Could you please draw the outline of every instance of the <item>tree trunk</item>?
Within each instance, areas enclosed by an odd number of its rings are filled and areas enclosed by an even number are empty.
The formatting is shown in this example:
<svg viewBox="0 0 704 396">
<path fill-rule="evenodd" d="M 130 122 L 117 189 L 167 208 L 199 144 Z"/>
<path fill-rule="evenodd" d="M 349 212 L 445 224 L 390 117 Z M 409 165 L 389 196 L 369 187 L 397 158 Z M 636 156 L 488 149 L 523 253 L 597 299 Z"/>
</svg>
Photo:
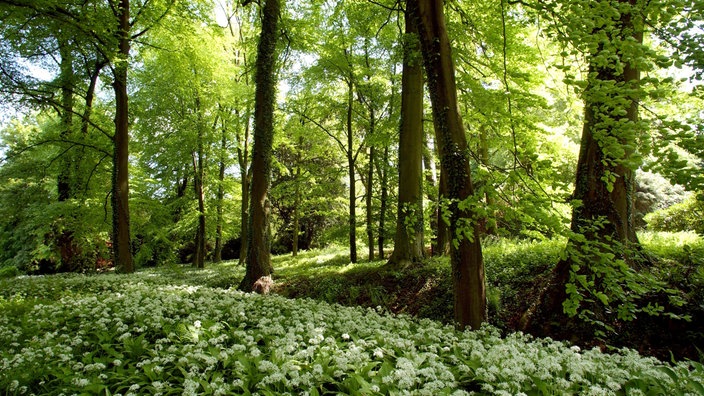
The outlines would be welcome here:
<svg viewBox="0 0 704 396">
<path fill-rule="evenodd" d="M 250 128 L 249 120 L 250 110 L 248 107 L 245 119 L 245 132 L 242 149 L 238 148 L 238 161 L 240 169 L 241 185 L 241 211 L 240 256 L 239 260 L 240 264 L 244 264 L 246 260 L 247 247 L 249 242 L 249 196 L 250 184 L 252 173 L 251 168 L 248 167 L 249 150 L 249 136 Z"/>
<path fill-rule="evenodd" d="M 129 135 L 127 78 L 130 43 L 130 23 L 129 0 L 119 0 L 116 10 L 119 23 L 117 37 L 119 45 L 117 57 L 113 62 L 114 78 L 113 85 L 116 103 L 113 166 L 112 191 L 113 223 L 112 247 L 114 264 L 119 272 L 130 273 L 134 272 L 134 267 L 130 245 L 129 192 L 129 177 L 128 173 L 129 159 L 128 147 Z"/>
<path fill-rule="evenodd" d="M 60 135 L 62 140 L 69 140 L 73 134 L 74 81 L 73 56 L 68 41 L 59 36 L 60 67 L 61 103 L 60 111 L 61 129 Z M 60 160 L 60 168 L 57 181 L 58 202 L 64 202 L 75 197 L 75 173 L 74 154 L 69 150 L 64 152 Z M 59 249 L 60 263 L 60 270 L 71 272 L 78 268 L 77 259 L 79 247 L 75 244 L 73 229 L 61 229 L 58 234 L 56 242 Z"/>
<path fill-rule="evenodd" d="M 490 165 L 489 148 L 486 127 L 485 125 L 481 125 L 479 131 L 479 138 L 480 142 L 479 147 L 479 153 L 483 165 L 487 167 Z M 485 222 L 486 234 L 491 235 L 496 235 L 497 231 L 497 225 L 494 216 L 490 214 L 490 218 Z M 493 212 L 494 200 L 489 191 L 488 188 L 485 193 L 485 201 L 488 208 Z"/>
<path fill-rule="evenodd" d="M 63 140 L 67 140 L 72 136 L 73 120 L 73 115 L 74 73 L 72 65 L 73 59 L 72 53 L 67 40 L 59 37 L 59 50 L 61 58 L 60 65 L 61 101 L 61 130 L 60 135 Z M 64 153 L 61 162 L 61 168 L 59 172 L 57 185 L 58 195 L 58 201 L 62 202 L 72 198 L 72 191 L 71 174 L 73 167 L 71 163 L 72 156 L 70 151 Z"/>
<path fill-rule="evenodd" d="M 204 198 L 204 189 L 203 185 L 204 181 L 204 144 L 203 140 L 204 138 L 202 114 L 200 107 L 200 99 L 197 92 L 195 96 L 196 106 L 196 111 L 198 112 L 197 135 L 197 152 L 193 154 L 194 180 L 194 189 L 198 204 L 198 226 L 195 241 L 195 252 L 193 260 L 193 265 L 197 268 L 201 269 L 205 267 L 206 244 L 205 242 L 206 224 Z"/>
<path fill-rule="evenodd" d="M 439 195 L 436 190 L 436 179 L 434 162 L 431 153 L 427 139 L 427 135 L 424 134 L 423 145 L 423 162 L 425 182 L 428 187 L 426 190 L 426 197 L 431 203 L 433 211 L 429 219 L 429 226 L 433 236 L 431 240 L 430 254 L 434 256 L 438 255 L 438 215 L 439 211 L 438 200 Z"/>
<path fill-rule="evenodd" d="M 633 207 L 634 172 L 629 163 L 636 143 L 638 115 L 638 97 L 636 93 L 640 78 L 638 69 L 618 50 L 618 63 L 623 65 L 623 72 L 619 73 L 614 64 L 598 65 L 595 60 L 604 47 L 603 42 L 590 58 L 588 83 L 584 93 L 585 107 L 584 122 L 577 167 L 574 198 L 579 204 L 573 208 L 571 227 L 573 233 L 582 234 L 584 238 L 568 240 L 568 249 L 580 255 L 592 256 L 594 242 L 608 247 L 617 242 L 621 245 L 615 253 L 630 264 L 634 264 L 640 247 L 635 231 Z M 571 254 L 567 259 L 560 261 L 553 271 L 546 287 L 521 318 L 521 327 L 527 330 L 568 336 L 567 330 L 579 325 L 564 313 L 563 304 L 567 297 L 566 286 L 574 267 L 580 268 L 579 272 L 588 271 L 591 260 L 576 261 Z M 615 31 L 610 38 L 613 42 L 632 40 L 639 44 L 643 41 L 642 29 L 634 25 L 632 18 L 634 11 L 627 12 L 623 7 L 618 21 L 614 21 Z M 617 157 L 604 146 L 612 148 L 615 143 L 622 149 Z M 602 316 L 604 307 L 590 307 L 594 314 Z M 620 3 L 635 6 L 635 0 L 621 0 Z M 607 220 L 599 230 L 592 227 L 596 223 L 601 223 Z M 603 320 L 610 320 L 606 315 Z"/>
<path fill-rule="evenodd" d="M 450 230 L 450 226 L 445 220 L 445 212 L 447 211 L 448 195 L 448 174 L 443 170 L 441 165 L 439 181 L 439 187 L 437 197 L 436 221 L 437 225 L 436 242 L 437 251 L 433 255 L 440 256 L 445 256 L 450 254 L 452 235 Z"/>
<path fill-rule="evenodd" d="M 298 255 L 298 251 L 300 227 L 300 216 L 301 194 L 301 168 L 303 144 L 304 141 L 302 136 L 299 136 L 295 176 L 295 193 L 293 213 L 292 248 L 292 256 L 295 257 Z"/>
<path fill-rule="evenodd" d="M 441 159 L 443 172 L 447 173 L 448 198 L 450 199 L 450 231 L 454 239 L 451 248 L 451 257 L 454 299 L 454 318 L 460 328 L 469 327 L 477 330 L 487 318 L 484 269 L 477 218 L 471 209 L 458 205 L 473 196 L 467 143 L 463 125 L 458 111 L 454 69 L 450 45 L 445 24 L 445 19 L 442 0 L 407 0 L 408 11 L 414 18 L 418 27 L 433 111 L 434 125 L 440 137 Z"/>
<path fill-rule="evenodd" d="M 353 104 L 354 98 L 353 93 L 353 79 L 351 74 L 348 81 L 348 93 L 347 124 L 347 149 L 346 151 L 348 163 L 349 179 L 349 229 L 350 259 L 351 263 L 357 263 L 356 235 L 356 182 L 354 165 L 355 161 L 353 145 L 353 130 L 352 126 Z"/>
<path fill-rule="evenodd" d="M 388 144 L 384 146 L 383 157 L 380 163 L 381 194 L 380 199 L 379 221 L 378 228 L 378 254 L 380 259 L 384 259 L 385 236 L 386 232 L 385 227 L 386 227 L 385 222 L 387 209 L 388 193 L 388 172 L 389 150 Z"/>
<path fill-rule="evenodd" d="M 224 193 L 224 185 L 226 165 L 226 160 L 227 140 L 226 129 L 224 120 L 222 120 L 221 133 L 221 147 L 218 178 L 218 186 L 216 196 L 216 217 L 216 236 L 213 257 L 213 262 L 218 263 L 222 261 L 223 233 L 223 215 Z"/>
<path fill-rule="evenodd" d="M 246 268 L 246 274 L 239 286 L 241 290 L 252 291 L 256 281 L 265 276 L 269 276 L 273 271 L 270 255 L 269 223 L 270 205 L 267 196 L 270 184 L 271 174 L 271 162 L 274 131 L 274 104 L 276 97 L 276 45 L 279 32 L 278 27 L 280 8 L 279 0 L 265 0 L 262 11 L 262 27 L 258 47 L 256 64 L 255 87 L 254 142 L 252 157 L 252 178 L 249 225 L 250 235 L 247 251 Z"/>
<path fill-rule="evenodd" d="M 374 170 L 373 165 L 376 160 L 376 149 L 372 144 L 369 148 L 369 166 L 367 175 L 365 204 L 366 208 L 366 228 L 367 234 L 368 256 L 368 261 L 374 261 L 374 241 L 373 208 L 373 188 Z M 372 110 L 371 122 L 372 126 L 374 122 L 373 116 L 373 112 Z M 370 134 L 373 133 L 373 126 L 370 128 Z"/>
<path fill-rule="evenodd" d="M 394 239 L 394 250 L 387 264 L 402 267 L 420 262 L 424 256 L 422 168 L 423 128 L 423 80 L 421 60 L 416 56 L 419 52 L 418 29 L 411 16 L 407 15 L 405 21 L 404 56 L 403 60 L 401 116 L 399 138 L 399 181 L 397 218 L 396 231 Z"/>
</svg>

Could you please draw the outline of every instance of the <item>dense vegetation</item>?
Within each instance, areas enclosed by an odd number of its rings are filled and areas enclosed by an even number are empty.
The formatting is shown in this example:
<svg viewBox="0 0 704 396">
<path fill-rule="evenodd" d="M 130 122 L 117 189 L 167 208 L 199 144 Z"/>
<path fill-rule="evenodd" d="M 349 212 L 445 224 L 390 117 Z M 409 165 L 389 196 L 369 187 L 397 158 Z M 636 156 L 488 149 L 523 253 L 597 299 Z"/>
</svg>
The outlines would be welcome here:
<svg viewBox="0 0 704 396">
<path fill-rule="evenodd" d="M 691 362 L 670 366 L 627 352 L 615 356 L 579 352 L 533 336 L 567 340 L 584 348 L 627 346 L 654 357 L 701 360 L 704 205 L 704 56 L 702 0 L 503 0 L 498 2 L 442 0 L 243 0 L 0 0 L 0 272 L 2 276 L 3 364 L 2 389 L 11 393 L 114 392 L 299 392 L 402 393 L 406 390 L 549 393 L 701 392 L 701 366 Z M 270 284 L 276 294 L 348 304 L 350 309 L 241 294 Z M 525 370 L 515 376 L 493 370 L 512 348 L 522 349 L 507 366 Z M 534 366 L 541 353 L 555 357 L 571 373 Z M 390 318 L 357 307 L 377 307 L 414 316 Z M 56 361 L 49 368 L 33 363 L 39 350 Z M 468 345 L 483 344 L 487 355 L 475 356 Z M 60 323 L 60 330 L 49 330 L 48 317 Z M 605 370 L 578 368 L 578 360 Z M 160 306 L 151 318 L 141 309 Z M 201 272 L 180 267 L 188 262 Z M 382 339 L 389 331 L 401 338 Z"/>
</svg>

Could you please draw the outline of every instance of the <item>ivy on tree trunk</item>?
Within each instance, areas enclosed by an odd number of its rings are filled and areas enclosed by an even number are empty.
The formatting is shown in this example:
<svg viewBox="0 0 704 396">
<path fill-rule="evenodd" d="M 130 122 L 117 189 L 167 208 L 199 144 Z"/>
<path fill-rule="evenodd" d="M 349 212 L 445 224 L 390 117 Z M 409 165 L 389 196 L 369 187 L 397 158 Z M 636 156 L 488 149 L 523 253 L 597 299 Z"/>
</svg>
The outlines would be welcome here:
<svg viewBox="0 0 704 396">
<path fill-rule="evenodd" d="M 458 326 L 478 329 L 487 318 L 484 267 L 477 218 L 470 205 L 473 195 L 473 189 L 469 164 L 469 153 L 463 124 L 458 112 L 454 65 L 446 26 L 442 0 L 407 0 L 407 6 L 410 14 L 417 23 L 432 106 L 434 123 L 440 147 L 442 170 L 447 176 L 450 221 L 449 228 L 453 239 L 450 254 L 451 258 L 454 301 L 454 318 Z"/>
<path fill-rule="evenodd" d="M 280 0 L 266 0 L 262 9 L 262 27 L 258 47 L 256 65 L 255 86 L 254 143 L 252 157 L 252 174 L 249 225 L 249 242 L 247 247 L 246 274 L 239 286 L 241 290 L 252 291 L 255 282 L 261 277 L 270 275 L 273 271 L 270 255 L 269 223 L 270 205 L 267 195 L 270 186 L 272 149 L 274 133 L 274 109 L 276 81 L 275 65 L 276 61 L 276 45 L 279 33 L 278 26 L 280 10 Z"/>
</svg>

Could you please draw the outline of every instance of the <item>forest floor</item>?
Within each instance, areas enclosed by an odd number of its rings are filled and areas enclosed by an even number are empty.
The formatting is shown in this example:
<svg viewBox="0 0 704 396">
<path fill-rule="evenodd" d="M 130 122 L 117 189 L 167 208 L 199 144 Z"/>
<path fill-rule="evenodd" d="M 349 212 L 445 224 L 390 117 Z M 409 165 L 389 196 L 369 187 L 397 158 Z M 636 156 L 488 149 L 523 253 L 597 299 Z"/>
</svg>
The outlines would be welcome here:
<svg viewBox="0 0 704 396">
<path fill-rule="evenodd" d="M 410 315 L 450 323 L 452 319 L 452 294 L 448 258 L 430 258 L 417 267 L 395 270 L 386 268 L 384 260 L 351 264 L 345 247 L 331 247 L 327 249 L 301 252 L 296 259 L 287 254 L 273 258 L 275 271 L 273 292 L 290 298 L 310 298 L 348 306 L 381 307 L 393 313 Z M 641 304 L 659 303 L 665 307 L 665 314 L 650 316 L 641 312 L 634 321 L 616 321 L 616 331 L 606 331 L 602 334 L 574 334 L 568 341 L 585 347 L 600 346 L 604 351 L 617 347 L 628 347 L 662 360 L 685 359 L 704 361 L 704 256 L 704 243 L 700 237 L 690 233 L 648 233 L 640 236 L 645 250 L 655 258 L 653 266 L 645 269 L 685 301 L 682 307 L 670 306 L 662 292 L 646 293 Z M 484 252 L 488 290 L 488 306 L 489 322 L 506 333 L 518 330 L 518 319 L 532 301 L 544 278 L 558 261 L 565 242 L 561 240 L 528 242 L 490 240 L 485 242 Z M 678 319 L 669 314 L 690 315 L 690 320 Z M 558 334 L 535 334 L 559 339 L 565 338 Z"/>
</svg>

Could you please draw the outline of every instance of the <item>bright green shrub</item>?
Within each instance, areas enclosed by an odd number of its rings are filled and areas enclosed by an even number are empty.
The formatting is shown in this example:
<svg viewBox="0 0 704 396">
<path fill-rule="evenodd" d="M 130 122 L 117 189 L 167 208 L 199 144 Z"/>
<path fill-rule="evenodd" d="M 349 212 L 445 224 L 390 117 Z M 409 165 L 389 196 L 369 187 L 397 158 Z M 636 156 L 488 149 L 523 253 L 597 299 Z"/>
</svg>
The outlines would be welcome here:
<svg viewBox="0 0 704 396">
<path fill-rule="evenodd" d="M 659 210 L 645 216 L 645 220 L 648 224 L 649 229 L 657 231 L 668 231 L 672 232 L 681 231 L 694 231 L 700 234 L 704 234 L 704 195 L 692 195 L 684 201 L 678 204 L 673 205 L 665 209 Z"/>
</svg>

